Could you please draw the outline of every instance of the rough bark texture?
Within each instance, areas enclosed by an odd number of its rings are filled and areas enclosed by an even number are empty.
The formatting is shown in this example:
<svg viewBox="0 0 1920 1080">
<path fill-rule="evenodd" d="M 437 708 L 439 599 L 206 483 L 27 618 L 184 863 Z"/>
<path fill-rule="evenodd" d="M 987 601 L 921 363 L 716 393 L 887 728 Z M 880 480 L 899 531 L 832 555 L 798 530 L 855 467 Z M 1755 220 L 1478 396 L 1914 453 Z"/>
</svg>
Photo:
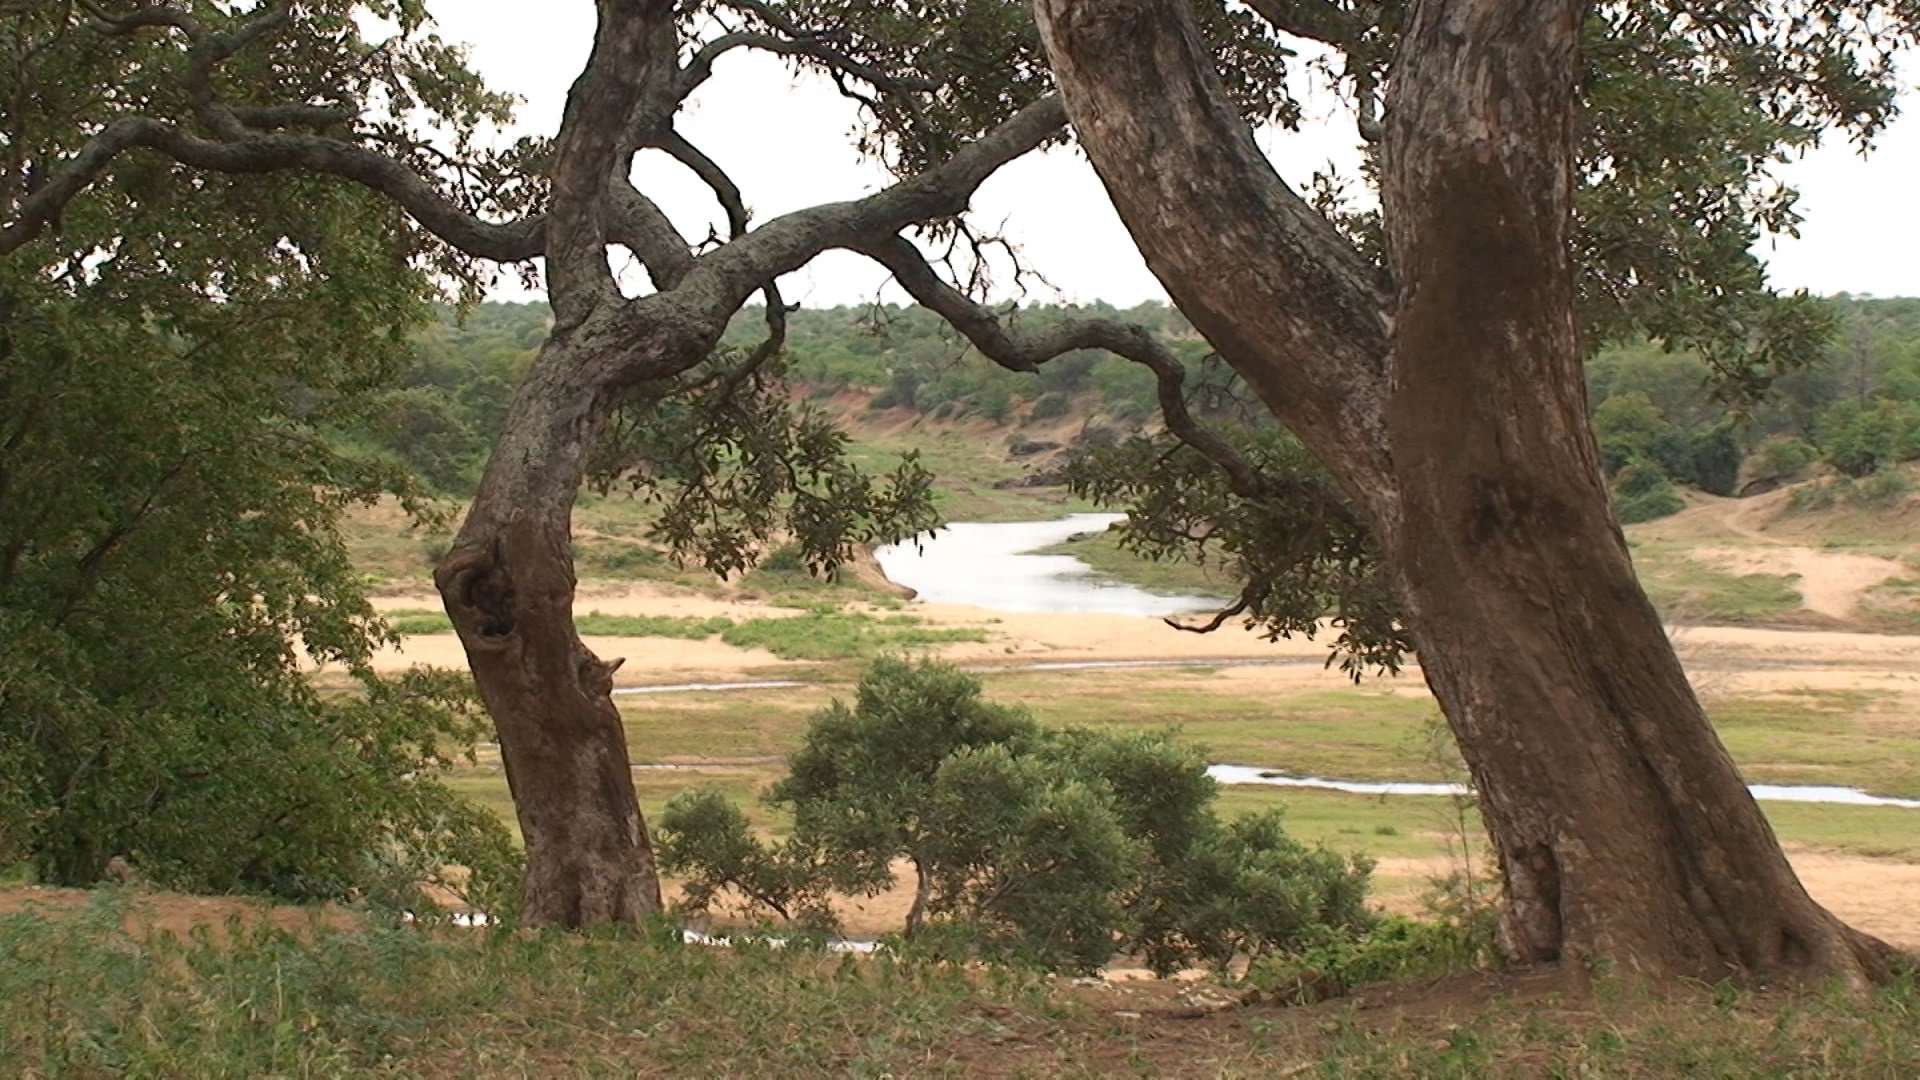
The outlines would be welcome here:
<svg viewBox="0 0 1920 1080">
<path fill-rule="evenodd" d="M 495 726 L 528 858 L 521 918 L 531 925 L 582 926 L 600 922 L 632 922 L 661 909 L 653 856 L 635 794 L 625 735 L 610 693 L 617 662 L 602 662 L 574 632 L 571 513 L 587 454 L 604 419 L 602 392 L 588 376 L 591 358 L 607 347 L 592 324 L 555 330 L 518 393 L 473 504 L 435 579 Z"/>
<path fill-rule="evenodd" d="M 1037 0 L 1042 32 L 1079 136 L 1153 270 L 1214 345 L 1321 457 L 1366 510 L 1399 581 L 1423 668 L 1472 770 L 1506 883 L 1505 944 L 1520 961 L 1614 960 L 1653 973 L 1717 977 L 1726 973 L 1835 975 L 1857 982 L 1882 972 L 1885 947 L 1839 923 L 1807 896 L 1695 698 L 1656 614 L 1640 588 L 1611 509 L 1588 424 L 1567 243 L 1572 197 L 1572 86 L 1583 3 L 1572 0 L 1469 0 L 1417 3 L 1396 55 L 1383 156 L 1383 198 L 1398 295 L 1377 298 L 1351 251 L 1274 175 L 1212 76 L 1211 59 L 1178 6 L 1134 0 Z"/>
</svg>

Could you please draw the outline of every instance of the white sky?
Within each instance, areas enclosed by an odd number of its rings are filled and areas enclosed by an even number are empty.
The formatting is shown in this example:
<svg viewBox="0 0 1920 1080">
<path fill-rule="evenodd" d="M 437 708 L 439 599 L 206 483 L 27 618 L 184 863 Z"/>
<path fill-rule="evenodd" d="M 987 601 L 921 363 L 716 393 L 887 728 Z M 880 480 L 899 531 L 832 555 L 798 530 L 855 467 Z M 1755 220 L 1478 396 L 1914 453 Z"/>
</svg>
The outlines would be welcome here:
<svg viewBox="0 0 1920 1080">
<path fill-rule="evenodd" d="M 679 122 L 682 131 L 731 173 L 744 192 L 756 222 L 824 201 L 856 197 L 888 182 L 882 169 L 859 160 L 849 141 L 855 110 L 822 79 L 797 77 L 776 58 L 736 51 L 723 58 Z M 1909 79 L 1903 101 L 1911 114 L 1895 120 L 1866 159 L 1838 138 L 1783 171 L 1783 177 L 1801 190 L 1802 236 L 1764 239 L 1761 250 L 1781 287 L 1887 296 L 1920 295 L 1920 96 Z M 1134 249 L 1091 169 L 1076 149 L 1064 148 L 1019 160 L 986 183 L 974 201 L 975 222 L 1002 232 L 1020 247 L 1023 261 L 1058 290 L 1037 289 L 1035 300 L 1107 301 L 1121 306 L 1165 296 Z M 431 5 L 443 37 L 470 44 L 472 62 L 493 88 L 520 95 L 519 129 L 549 134 L 557 127 L 568 85 L 586 58 L 592 34 L 591 4 L 542 3 L 539 18 L 529 19 L 522 4 L 441 2 Z M 1263 133 L 1261 142 L 1285 179 L 1298 185 L 1331 160 L 1350 172 L 1358 157 L 1350 121 L 1310 95 L 1305 131 Z M 781 282 L 788 299 L 812 306 L 867 302 L 883 288 L 886 272 L 856 255 L 832 252 Z M 658 154 L 643 156 L 635 179 L 694 240 L 706 236 L 710 225 L 725 234 L 724 217 L 703 187 L 673 161 Z M 504 274 L 494 297 L 526 300 L 526 293 Z"/>
</svg>

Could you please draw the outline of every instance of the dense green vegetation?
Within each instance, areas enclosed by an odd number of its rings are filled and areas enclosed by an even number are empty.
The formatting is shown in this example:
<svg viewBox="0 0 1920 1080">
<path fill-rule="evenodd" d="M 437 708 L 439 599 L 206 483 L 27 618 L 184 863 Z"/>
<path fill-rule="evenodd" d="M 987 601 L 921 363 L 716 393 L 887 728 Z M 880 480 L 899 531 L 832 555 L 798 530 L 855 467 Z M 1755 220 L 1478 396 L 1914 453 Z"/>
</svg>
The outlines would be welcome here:
<svg viewBox="0 0 1920 1080">
<path fill-rule="evenodd" d="M 1696 354 L 1645 343 L 1605 349 L 1589 365 L 1590 402 L 1597 436 L 1625 521 L 1648 520 L 1680 509 L 1679 486 L 1730 496 L 1749 483 L 1795 480 L 1824 465 L 1843 478 L 1870 478 L 1889 464 L 1920 457 L 1920 300 L 1840 298 L 1827 302 L 1837 329 L 1819 362 L 1778 374 L 1761 400 L 1737 409 L 1717 397 L 1709 365 Z M 1104 353 L 1070 353 L 1027 375 L 1008 373 L 980 357 L 935 316 L 917 307 L 801 309 L 791 316 L 784 372 L 803 396 L 837 413 L 876 464 L 898 459 L 893 437 L 879 433 L 893 417 L 908 414 L 929 420 L 975 421 L 1037 433 L 1029 442 L 1042 454 L 1091 426 L 1117 431 L 1156 424 L 1153 378 L 1138 366 Z M 442 308 L 436 321 L 415 335 L 412 362 L 352 437 L 360 445 L 377 446 L 450 494 L 471 489 L 516 382 L 531 361 L 550 320 L 544 304 L 485 304 L 460 312 Z M 1197 405 L 1219 422 L 1240 416 L 1236 397 L 1205 358 L 1209 350 L 1178 313 L 1163 305 L 1146 304 L 1120 311 L 1098 304 L 1093 308 L 1154 327 L 1199 371 Z M 1879 488 L 1841 483 L 1831 498 L 1883 501 L 1898 496 L 1884 480 Z M 760 333 L 758 309 L 747 309 L 734 322 L 738 345 Z M 1081 309 L 1036 307 L 1018 314 L 1037 327 Z"/>
<path fill-rule="evenodd" d="M 1274 811 L 1223 821 L 1212 807 L 1217 788 L 1199 751 L 1163 731 L 1120 735 L 1085 729 L 1042 729 L 1025 710 L 985 701 L 980 681 L 949 666 L 882 659 L 863 676 L 851 706 L 838 701 L 816 714 L 767 801 L 793 815 L 793 831 L 778 845 L 755 839 L 746 815 L 721 791 L 695 788 L 672 799 L 659 819 L 661 867 L 687 880 L 687 904 L 702 910 L 728 889 L 762 912 L 831 926 L 832 895 L 873 895 L 894 887 L 897 862 L 911 865 L 916 896 L 903 926 L 909 939 L 939 930 L 977 950 L 1054 969 L 1093 972 L 1124 950 L 1167 974 L 1202 961 L 1216 966 L 1366 933 L 1374 921 L 1365 904 L 1370 861 L 1305 847 L 1288 836 Z"/>
<path fill-rule="evenodd" d="M 1673 484 L 1685 485 L 1720 495 L 1736 494 L 1748 483 L 1775 484 L 1805 477 L 1816 466 L 1825 466 L 1846 478 L 1869 477 L 1891 464 L 1920 457 L 1920 299 L 1875 300 L 1841 297 L 1828 302 L 1837 329 L 1817 363 L 1778 374 L 1761 400 L 1738 412 L 1716 397 L 1706 366 L 1694 354 L 1645 345 L 1608 349 L 1592 361 L 1588 369 L 1594 427 L 1625 521 L 1646 520 L 1680 508 Z"/>
<path fill-rule="evenodd" d="M 404 902 L 453 863 L 476 870 L 470 882 L 489 905 L 512 903 L 491 890 L 517 876 L 507 831 L 444 784 L 445 771 L 489 728 L 462 677 L 377 678 L 367 661 L 387 638 L 340 536 L 345 514 L 386 496 L 423 515 L 419 485 L 345 435 L 371 426 L 407 356 L 401 334 L 427 315 L 425 283 L 389 254 L 395 225 L 356 190 L 296 178 L 256 189 L 147 190 L 136 184 L 67 218 L 61 236 L 89 271 L 49 277 L 35 260 L 0 261 L 0 865 L 52 883 L 94 884 L 111 870 L 182 889 L 251 892 L 300 899 L 374 895 Z M 349 671 L 353 694 L 320 694 L 301 670 L 309 657 Z M 303 257 L 238 244 L 234 231 L 258 227 L 302 238 Z M 179 237 L 165 223 L 176 213 L 205 223 Z M 86 79 L 46 94 L 96 92 Z"/>
</svg>

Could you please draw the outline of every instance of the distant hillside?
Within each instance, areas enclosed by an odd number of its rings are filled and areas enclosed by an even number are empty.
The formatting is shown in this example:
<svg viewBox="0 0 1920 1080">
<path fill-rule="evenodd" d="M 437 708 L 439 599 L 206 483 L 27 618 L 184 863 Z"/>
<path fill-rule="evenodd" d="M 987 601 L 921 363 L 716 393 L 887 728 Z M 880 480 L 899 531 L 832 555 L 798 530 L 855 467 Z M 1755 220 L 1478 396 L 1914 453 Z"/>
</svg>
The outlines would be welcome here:
<svg viewBox="0 0 1920 1080">
<path fill-rule="evenodd" d="M 1651 520 L 1684 508 L 1683 487 L 1724 495 L 1763 491 L 1825 471 L 1866 481 L 1889 464 L 1920 458 L 1920 299 L 1867 300 L 1842 297 L 1829 301 L 1838 329 L 1824 357 L 1811 366 L 1778 374 L 1764 403 L 1737 415 L 1715 396 L 1711 368 L 1697 355 L 1647 342 L 1606 350 L 1589 364 L 1590 401 L 1596 433 L 1626 521 Z M 1153 379 L 1137 365 L 1096 351 L 1067 354 L 1032 374 L 1006 373 L 971 350 L 936 316 L 920 308 L 883 305 L 800 310 L 789 315 L 785 364 L 796 391 L 834 412 L 855 437 L 893 443 L 955 423 L 1004 441 L 1063 442 L 1090 424 L 1126 431 L 1157 420 Z M 483 304 L 461 315 L 449 310 L 418 336 L 418 358 L 374 429 L 343 434 L 403 460 L 437 486 L 455 495 L 471 488 L 515 386 L 547 332 L 551 317 L 544 304 Z M 1190 365 L 1196 410 L 1223 423 L 1235 387 L 1229 372 L 1208 360 L 1209 348 L 1180 314 L 1163 304 L 1130 308 L 1033 306 L 1008 315 L 1036 326 L 1089 310 L 1153 326 Z M 744 348 L 764 335 L 763 311 L 751 307 L 738 315 L 723 344 Z"/>
</svg>

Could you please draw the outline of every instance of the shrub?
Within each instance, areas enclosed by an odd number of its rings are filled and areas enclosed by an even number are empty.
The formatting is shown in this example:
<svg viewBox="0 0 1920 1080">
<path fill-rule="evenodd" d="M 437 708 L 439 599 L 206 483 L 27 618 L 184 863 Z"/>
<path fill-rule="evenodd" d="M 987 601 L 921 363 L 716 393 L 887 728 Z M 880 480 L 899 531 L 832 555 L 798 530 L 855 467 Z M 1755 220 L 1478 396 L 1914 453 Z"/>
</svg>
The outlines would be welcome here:
<svg viewBox="0 0 1920 1080">
<path fill-rule="evenodd" d="M 1286 1004 L 1310 1004 L 1346 995 L 1361 985 L 1401 979 L 1429 978 L 1481 964 L 1490 955 L 1491 936 L 1481 925 L 1439 921 L 1422 921 L 1389 915 L 1361 935 L 1330 934 L 1297 951 L 1264 959 L 1250 968 L 1248 978 L 1265 994 Z"/>
<path fill-rule="evenodd" d="M 1866 477 L 1882 467 L 1920 450 L 1920 414 L 1913 406 L 1888 400 L 1881 400 L 1866 404 L 1848 401 L 1835 404 L 1820 415 L 1817 424 L 1825 459 L 1836 469 L 1853 478 Z"/>
<path fill-rule="evenodd" d="M 1872 508 L 1889 508 L 1899 505 L 1913 490 L 1913 484 L 1907 475 L 1894 468 L 1883 468 L 1854 485 L 1852 501 L 1857 505 Z"/>
<path fill-rule="evenodd" d="M 1722 423 L 1691 436 L 1688 443 L 1686 472 L 1678 474 L 1702 490 L 1721 496 L 1733 494 L 1737 486 L 1743 457 L 1740 445 L 1730 423 Z"/>
<path fill-rule="evenodd" d="M 1371 864 L 1298 844 L 1286 835 L 1276 814 L 1223 823 L 1211 808 L 1216 791 L 1201 754 L 1164 733 L 1119 736 L 1083 730 L 1044 732 L 1025 712 L 984 701 L 978 681 L 947 665 L 881 660 L 863 677 L 853 707 L 837 702 L 817 715 L 768 801 L 793 812 L 794 834 L 778 847 L 748 836 L 744 817 L 715 792 L 677 798 L 663 819 L 662 866 L 691 878 L 689 905 L 703 908 L 726 889 L 774 915 L 792 911 L 800 899 L 833 892 L 873 894 L 893 884 L 895 865 L 911 866 L 917 895 L 903 930 L 918 942 L 931 930 L 941 952 L 955 948 L 1025 960 L 1049 969 L 1094 970 L 1123 948 L 1138 951 L 1158 970 L 1292 949 L 1361 931 L 1372 921 L 1363 904 Z"/>
<path fill-rule="evenodd" d="M 1819 452 L 1804 440 L 1789 436 L 1773 436 L 1761 443 L 1754 455 L 1755 472 L 1757 476 L 1785 480 L 1796 476 L 1818 460 Z"/>
<path fill-rule="evenodd" d="M 1615 476 L 1613 487 L 1616 514 L 1621 524 L 1632 524 L 1654 520 L 1676 513 L 1685 508 L 1685 502 L 1660 467 L 1649 462 L 1640 461 L 1631 463 L 1620 469 Z"/>
<path fill-rule="evenodd" d="M 1893 468 L 1885 468 L 1859 479 L 1844 476 L 1794 489 L 1789 499 L 1789 509 L 1797 514 L 1827 510 L 1842 505 L 1873 509 L 1885 509 L 1898 506 L 1913 490 L 1913 483 L 1905 473 Z"/>
<path fill-rule="evenodd" d="M 897 367 L 891 372 L 888 386 L 872 399 L 869 407 L 874 410 L 882 410 L 894 408 L 914 408 L 920 404 L 918 398 L 922 381 L 918 372 L 906 367 Z"/>
</svg>

